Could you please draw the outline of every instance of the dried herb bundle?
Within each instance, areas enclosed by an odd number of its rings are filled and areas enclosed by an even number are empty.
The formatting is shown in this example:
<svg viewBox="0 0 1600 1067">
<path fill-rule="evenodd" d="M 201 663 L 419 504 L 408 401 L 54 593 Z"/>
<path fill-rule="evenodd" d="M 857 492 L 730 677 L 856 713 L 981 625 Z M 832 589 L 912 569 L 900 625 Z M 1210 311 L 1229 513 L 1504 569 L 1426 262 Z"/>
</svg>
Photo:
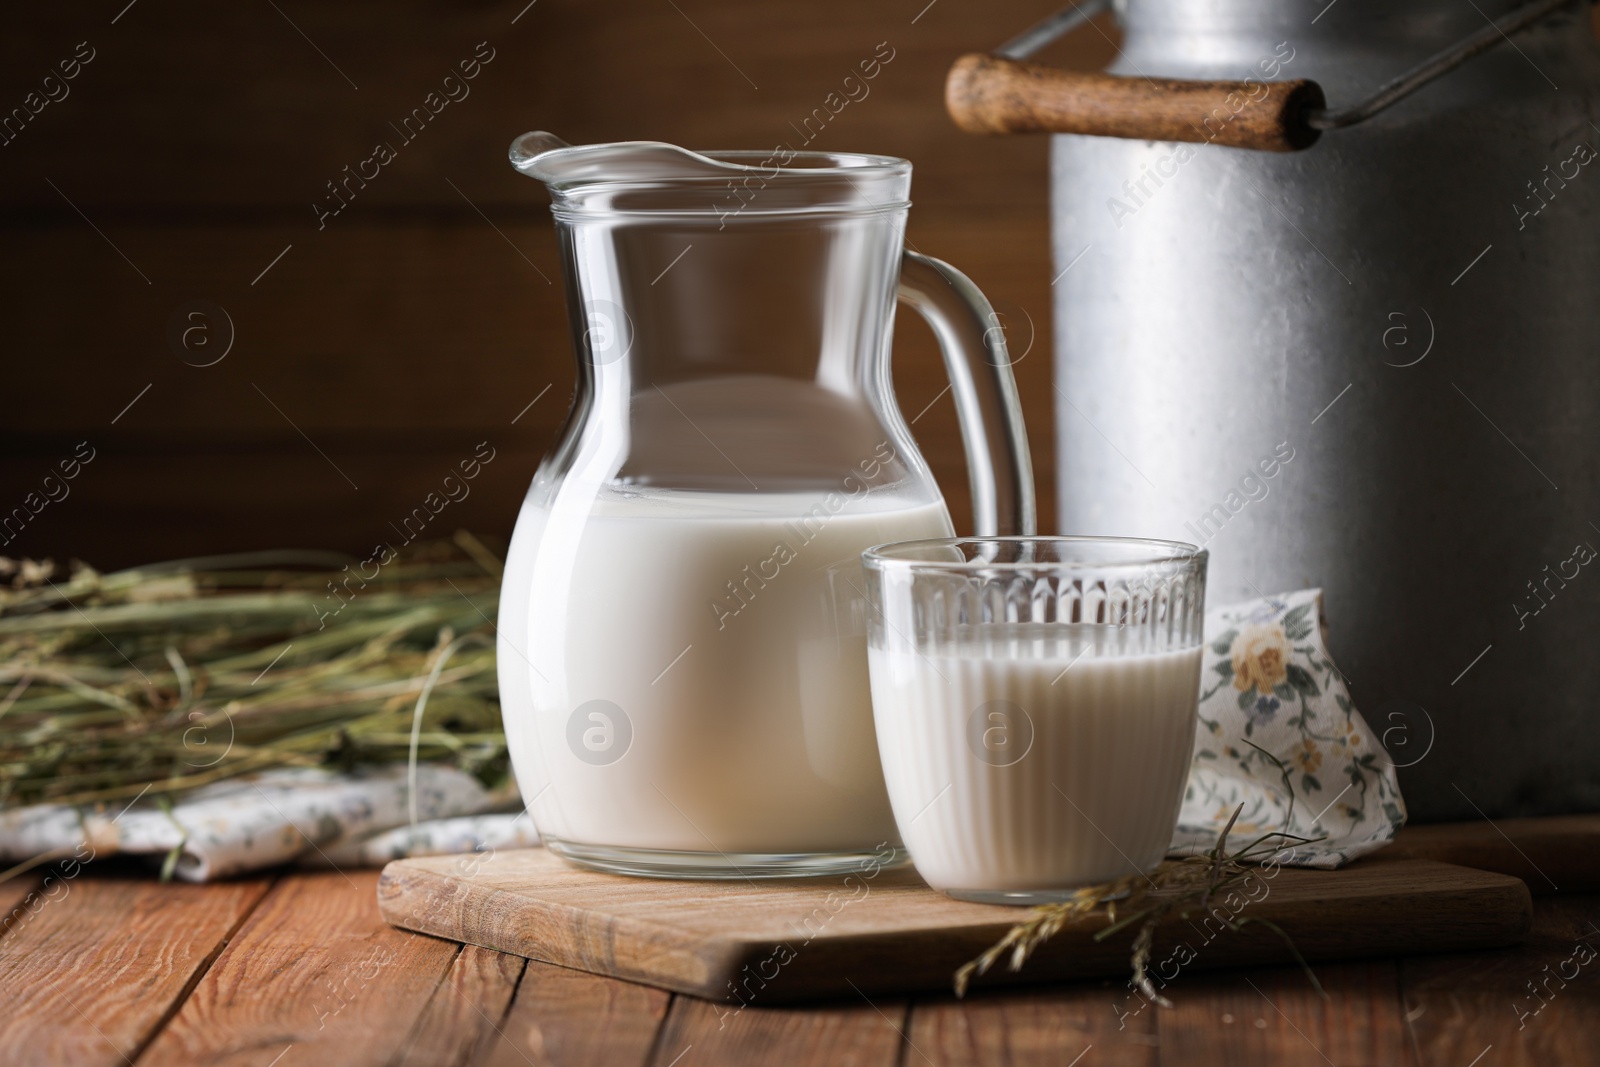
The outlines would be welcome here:
<svg viewBox="0 0 1600 1067">
<path fill-rule="evenodd" d="M 240 774 L 278 766 L 355 766 L 421 759 L 451 763 L 494 787 L 506 779 L 507 759 L 498 706 L 491 622 L 497 607 L 501 562 L 476 539 L 464 533 L 449 542 L 418 544 L 364 565 L 336 553 L 276 552 L 180 561 L 103 575 L 79 563 L 64 577 L 47 562 L 0 560 L 0 807 L 42 802 L 82 803 L 174 794 Z"/>
<path fill-rule="evenodd" d="M 1019 972 L 1031 955 L 1070 922 L 1102 912 L 1108 924 L 1093 938 L 1098 942 L 1137 924 L 1138 928 L 1132 943 L 1131 967 L 1134 985 L 1148 1000 L 1166 1007 L 1171 1005 L 1152 985 L 1148 972 L 1156 931 L 1163 921 L 1210 910 L 1212 900 L 1239 885 L 1263 863 L 1292 848 L 1319 840 L 1277 831 L 1262 834 L 1230 854 L 1227 850 L 1227 840 L 1243 807 L 1241 803 L 1219 835 L 1216 846 L 1207 854 L 1165 861 L 1152 873 L 1128 875 L 1104 884 L 1081 888 L 1068 901 L 1037 907 L 980 956 L 959 968 L 954 977 L 954 992 L 963 997 L 972 979 L 988 972 L 998 960 L 1008 956 L 1009 971 Z M 1246 916 L 1225 924 L 1234 931 L 1252 922 L 1263 925 L 1281 936 L 1320 994 L 1321 986 L 1283 930 L 1270 921 Z M 1294 795 L 1286 768 L 1280 760 L 1245 740 L 1279 768 L 1289 799 L 1284 825 L 1292 825 Z"/>
</svg>

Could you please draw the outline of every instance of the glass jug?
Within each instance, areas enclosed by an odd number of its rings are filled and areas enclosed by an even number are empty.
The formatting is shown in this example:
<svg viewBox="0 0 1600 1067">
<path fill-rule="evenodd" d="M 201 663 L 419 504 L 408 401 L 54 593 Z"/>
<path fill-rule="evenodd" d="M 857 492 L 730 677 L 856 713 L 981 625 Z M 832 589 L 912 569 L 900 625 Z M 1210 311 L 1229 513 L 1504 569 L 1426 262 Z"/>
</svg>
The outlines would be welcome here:
<svg viewBox="0 0 1600 1067">
<path fill-rule="evenodd" d="M 835 873 L 903 860 L 878 758 L 867 678 L 865 596 L 859 553 L 881 542 L 954 534 L 942 497 L 893 400 L 888 346 L 897 293 L 930 321 L 947 361 L 969 463 L 978 534 L 1035 532 L 1031 467 L 1002 329 L 986 300 L 965 276 L 941 262 L 903 250 L 911 164 L 889 157 L 815 153 L 693 152 L 652 142 L 572 147 L 546 133 L 528 133 L 512 144 L 512 164 L 550 189 L 579 367 L 572 407 L 559 441 L 534 475 L 508 554 L 500 606 L 498 664 L 504 722 L 515 773 L 533 820 L 549 849 L 577 864 L 629 874 L 717 878 Z"/>
</svg>

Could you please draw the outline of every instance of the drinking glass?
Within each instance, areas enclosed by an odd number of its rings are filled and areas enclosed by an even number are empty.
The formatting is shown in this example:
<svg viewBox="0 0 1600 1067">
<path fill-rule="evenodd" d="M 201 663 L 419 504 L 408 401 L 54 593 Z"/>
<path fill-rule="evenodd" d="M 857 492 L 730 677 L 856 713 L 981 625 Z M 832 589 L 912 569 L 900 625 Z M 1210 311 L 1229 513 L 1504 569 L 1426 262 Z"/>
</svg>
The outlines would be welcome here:
<svg viewBox="0 0 1600 1067">
<path fill-rule="evenodd" d="M 1168 849 L 1177 821 L 1195 739 L 1207 553 L 1193 545 L 1150 539 L 1070 537 L 977 537 L 907 541 L 878 546 L 863 553 L 870 606 L 868 629 L 870 683 L 878 745 L 896 825 L 915 865 L 928 884 L 955 897 L 993 903 L 1033 904 L 1068 898 L 1075 889 L 1154 869 Z"/>
</svg>

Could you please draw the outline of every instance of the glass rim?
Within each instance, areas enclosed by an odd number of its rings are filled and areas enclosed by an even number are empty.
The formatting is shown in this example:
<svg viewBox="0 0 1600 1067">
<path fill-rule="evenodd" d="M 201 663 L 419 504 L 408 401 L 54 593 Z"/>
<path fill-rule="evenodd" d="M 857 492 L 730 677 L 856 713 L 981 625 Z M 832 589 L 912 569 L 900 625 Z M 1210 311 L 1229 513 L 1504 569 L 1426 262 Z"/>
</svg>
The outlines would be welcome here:
<svg viewBox="0 0 1600 1067">
<path fill-rule="evenodd" d="M 789 150 L 789 161 L 768 166 L 759 165 L 775 159 L 781 151 L 777 148 L 739 149 L 690 149 L 653 141 L 636 140 L 550 148 L 537 154 L 534 159 L 553 156 L 581 156 L 604 150 L 632 147 L 665 147 L 725 173 L 721 175 L 705 174 L 656 179 L 665 182 L 720 181 L 730 174 L 779 172 L 804 177 L 812 177 L 845 174 L 856 175 L 872 171 L 909 174 L 914 166 L 908 159 L 883 154 L 816 150 Z M 626 184 L 630 179 L 609 180 L 604 178 L 570 178 L 554 180 L 557 186 L 580 186 Z"/>
<path fill-rule="evenodd" d="M 884 203 L 855 206 L 820 205 L 814 206 L 749 209 L 738 214 L 729 213 L 724 219 L 714 208 L 597 208 L 577 206 L 569 202 L 551 202 L 550 211 L 561 222 L 582 222 L 623 218 L 631 219 L 652 217 L 716 221 L 731 226 L 792 217 L 831 218 L 885 217 L 909 211 L 913 201 L 903 199 Z"/>
<path fill-rule="evenodd" d="M 914 165 L 904 158 L 881 154 L 780 148 L 695 150 L 653 141 L 629 141 L 600 144 L 567 146 L 548 149 L 518 162 L 515 141 L 512 152 L 515 169 L 544 183 L 552 195 L 552 208 L 559 220 L 578 221 L 594 217 L 643 216 L 724 218 L 747 214 L 760 218 L 802 214 L 885 214 L 908 208 L 907 187 Z M 588 206 L 583 202 L 594 193 L 659 192 L 666 188 L 718 188 L 737 178 L 760 178 L 763 183 L 786 182 L 795 187 L 841 178 L 849 182 L 900 183 L 899 194 L 886 202 L 864 197 L 858 186 L 851 198 L 825 197 L 816 203 L 772 207 L 742 201 L 737 211 L 721 212 L 715 207 L 646 207 Z M 541 174 L 539 160 L 576 159 L 602 152 L 631 147 L 669 150 L 701 168 L 681 175 L 639 175 L 625 172 L 612 176 L 588 174 L 563 176 Z"/>
<path fill-rule="evenodd" d="M 759 171 L 775 169 L 790 173 L 809 175 L 836 173 L 858 173 L 865 170 L 910 171 L 914 165 L 906 158 L 876 153 L 840 152 L 817 150 L 790 150 L 791 161 L 806 161 L 810 165 L 801 167 L 783 163 L 770 168 L 743 163 L 748 159 L 765 160 L 775 157 L 777 149 L 708 149 L 691 151 L 712 161 L 732 168 Z M 830 161 L 823 165 L 815 165 L 824 161 Z"/>
<path fill-rule="evenodd" d="M 928 538 L 882 543 L 862 552 L 863 565 L 869 568 L 953 573 L 957 574 L 999 570 L 1014 571 L 1101 571 L 1154 566 L 1163 564 L 1206 563 L 1209 550 L 1186 542 L 1154 538 L 1082 535 L 977 535 L 945 538 Z M 1002 561 L 964 559 L 957 561 L 915 557 L 905 553 L 918 549 L 953 548 L 971 544 L 1097 545 L 1138 546 L 1150 549 L 1149 553 L 1122 559 L 1099 561 L 1063 559 L 1058 560 Z"/>
</svg>

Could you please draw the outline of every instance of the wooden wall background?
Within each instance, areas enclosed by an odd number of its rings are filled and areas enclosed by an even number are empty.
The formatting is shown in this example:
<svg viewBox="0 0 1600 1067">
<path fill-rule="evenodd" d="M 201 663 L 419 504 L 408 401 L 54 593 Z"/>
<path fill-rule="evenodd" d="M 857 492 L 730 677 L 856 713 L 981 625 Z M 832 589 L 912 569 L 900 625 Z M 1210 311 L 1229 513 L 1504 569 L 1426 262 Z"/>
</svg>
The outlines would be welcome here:
<svg viewBox="0 0 1600 1067">
<path fill-rule="evenodd" d="M 1053 9 L 1052 0 L 754 3 L 749 0 L 514 0 L 508 2 L 248 0 L 231 6 L 176 0 L 109 0 L 16 12 L 0 40 L 0 106 L 7 114 L 86 41 L 94 58 L 0 149 L 0 350 L 4 356 L 0 507 L 10 511 L 85 440 L 96 457 L 0 554 L 83 558 L 104 569 L 175 556 L 279 546 L 369 548 L 485 439 L 497 457 L 435 527 L 508 535 L 526 485 L 564 417 L 573 371 L 544 191 L 505 163 L 507 143 L 525 129 L 549 128 L 573 142 L 649 138 L 699 147 L 767 147 L 779 141 L 883 41 L 895 51 L 864 99 L 846 106 L 814 146 L 895 154 L 915 161 L 911 241 L 967 270 L 1006 316 L 1014 345 L 1035 344 L 1018 366 L 1046 524 L 1054 517 L 1046 140 L 976 139 L 957 132 L 942 113 L 942 76 L 960 52 L 992 47 Z M 969 504 L 955 418 L 931 334 L 908 313 L 897 330 L 896 374 L 901 402 L 930 460 L 964 529 Z M 461 100 L 448 104 L 410 144 L 391 129 L 482 43 L 494 51 Z M 380 140 L 396 144 L 398 156 L 321 230 L 312 205 Z M 223 309 L 235 335 L 225 359 L 199 368 L 227 340 L 228 325 L 213 308 L 186 350 L 169 339 L 173 317 L 200 300 Z M 1050 53 L 1051 61 L 1090 67 L 1109 61 L 1111 38 L 1088 28 Z"/>
</svg>

